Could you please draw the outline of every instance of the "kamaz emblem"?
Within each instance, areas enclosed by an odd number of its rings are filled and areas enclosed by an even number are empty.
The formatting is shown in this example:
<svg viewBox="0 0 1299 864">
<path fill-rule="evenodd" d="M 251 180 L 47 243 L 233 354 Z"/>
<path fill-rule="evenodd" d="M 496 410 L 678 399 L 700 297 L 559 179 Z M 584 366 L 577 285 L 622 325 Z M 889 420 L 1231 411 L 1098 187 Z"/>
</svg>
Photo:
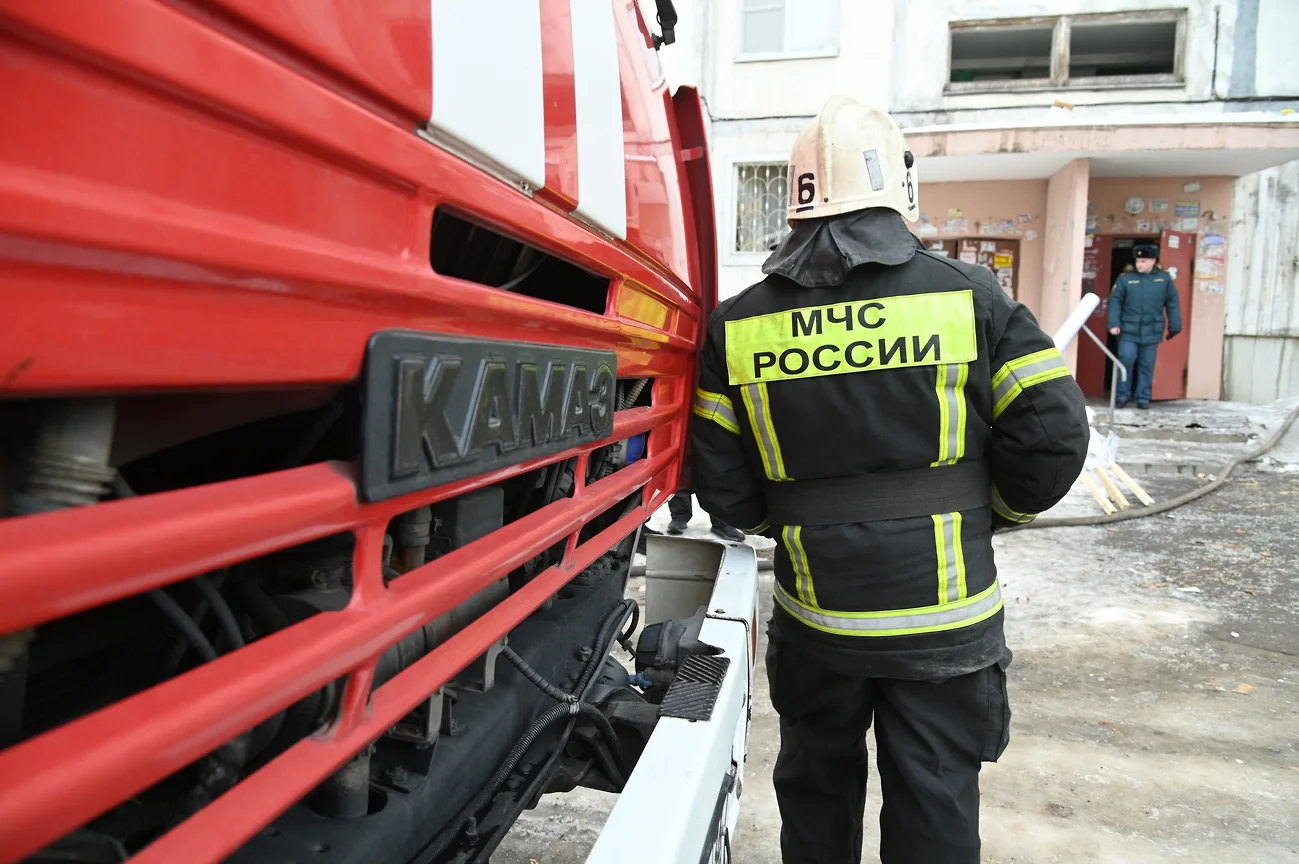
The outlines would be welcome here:
<svg viewBox="0 0 1299 864">
<path fill-rule="evenodd" d="M 372 337 L 368 359 L 362 489 L 367 500 L 377 500 L 467 477 L 606 437 L 612 429 L 616 383 L 616 358 L 612 352 L 517 343 L 445 338 L 413 333 L 385 332 Z"/>
</svg>

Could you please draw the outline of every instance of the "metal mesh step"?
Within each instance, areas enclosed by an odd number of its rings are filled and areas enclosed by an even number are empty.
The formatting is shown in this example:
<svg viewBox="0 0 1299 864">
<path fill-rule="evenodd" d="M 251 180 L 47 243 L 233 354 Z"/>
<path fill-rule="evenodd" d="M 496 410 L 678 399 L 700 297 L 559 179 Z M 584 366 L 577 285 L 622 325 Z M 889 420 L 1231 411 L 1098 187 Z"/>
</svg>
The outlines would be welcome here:
<svg viewBox="0 0 1299 864">
<path fill-rule="evenodd" d="M 659 717 L 671 717 L 697 721 L 706 721 L 710 719 L 721 687 L 730 664 L 730 658 L 720 656 L 690 655 L 682 664 L 659 709 Z"/>
</svg>

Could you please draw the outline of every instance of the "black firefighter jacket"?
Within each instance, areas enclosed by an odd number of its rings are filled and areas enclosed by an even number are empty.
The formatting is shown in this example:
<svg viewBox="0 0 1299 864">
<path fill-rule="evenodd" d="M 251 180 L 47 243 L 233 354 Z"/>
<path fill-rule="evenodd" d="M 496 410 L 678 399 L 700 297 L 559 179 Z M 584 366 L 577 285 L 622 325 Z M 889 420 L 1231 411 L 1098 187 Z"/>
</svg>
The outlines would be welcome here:
<svg viewBox="0 0 1299 864">
<path fill-rule="evenodd" d="M 827 663 L 861 676 L 920 679 L 943 678 L 975 671 L 1004 659 L 1003 602 L 992 555 L 991 530 L 1027 522 L 1065 496 L 1082 468 L 1089 439 L 1083 395 L 1049 338 L 1026 307 L 1008 298 L 989 271 L 921 250 L 897 267 L 872 262 L 851 269 L 842 284 L 809 288 L 776 274 L 719 305 L 711 319 L 701 357 L 692 421 L 692 488 L 712 517 L 777 539 L 775 619 L 783 638 L 803 638 Z"/>
</svg>

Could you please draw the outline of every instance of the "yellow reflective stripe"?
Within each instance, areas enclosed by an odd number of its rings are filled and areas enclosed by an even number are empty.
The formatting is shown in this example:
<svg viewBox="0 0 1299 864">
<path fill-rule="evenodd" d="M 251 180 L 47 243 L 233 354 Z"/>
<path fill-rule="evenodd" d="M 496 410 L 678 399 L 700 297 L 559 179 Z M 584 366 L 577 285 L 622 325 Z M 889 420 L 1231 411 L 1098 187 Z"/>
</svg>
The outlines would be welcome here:
<svg viewBox="0 0 1299 864">
<path fill-rule="evenodd" d="M 946 381 L 949 366 L 944 365 L 937 367 L 936 375 L 936 388 L 939 410 L 939 444 L 937 460 L 931 463 L 931 467 L 947 463 L 948 455 L 950 416 L 950 406 L 947 396 L 947 386 Z"/>
<path fill-rule="evenodd" d="M 727 396 L 710 392 L 699 388 L 696 392 L 692 408 L 693 413 L 705 419 L 714 421 L 728 431 L 738 435 L 740 430 L 731 400 Z"/>
<path fill-rule="evenodd" d="M 938 589 L 937 593 L 939 605 L 949 604 L 965 598 L 967 593 L 966 580 L 966 572 L 961 535 L 963 516 L 959 511 L 945 514 L 936 514 L 931 517 L 934 523 L 937 564 Z"/>
<path fill-rule="evenodd" d="M 939 604 L 947 603 L 948 583 L 948 568 L 946 554 L 944 519 L 942 515 L 935 514 L 931 516 L 934 525 L 936 554 L 937 560 L 938 590 L 937 592 Z"/>
<path fill-rule="evenodd" d="M 1004 500 L 994 483 L 992 491 L 992 509 L 1000 516 L 1008 521 L 1019 524 L 1029 523 L 1035 519 L 1035 514 L 1022 513 L 1010 507 Z"/>
<path fill-rule="evenodd" d="M 967 410 L 964 388 L 968 379 L 969 365 L 964 363 L 939 366 L 936 373 L 936 388 L 940 415 L 938 457 L 931 467 L 956 463 L 964 456 Z"/>
<path fill-rule="evenodd" d="M 963 516 L 959 511 L 952 514 L 954 521 L 953 532 L 955 553 L 954 557 L 957 577 L 957 585 L 956 600 L 961 600 L 966 598 L 968 594 L 966 565 L 964 560 L 963 545 L 961 534 L 963 525 Z"/>
<path fill-rule="evenodd" d="M 782 539 L 788 552 L 795 575 L 797 593 L 800 601 L 814 607 L 818 606 L 805 550 L 801 542 L 801 526 L 785 526 L 782 530 Z"/>
<path fill-rule="evenodd" d="M 778 440 L 771 417 L 766 384 L 748 384 L 742 388 L 742 396 L 767 477 L 772 480 L 781 481 L 791 479 L 786 475 Z"/>
<path fill-rule="evenodd" d="M 769 518 L 764 518 L 757 526 L 746 529 L 740 529 L 746 534 L 759 534 L 763 531 L 767 530 L 770 526 Z"/>
<path fill-rule="evenodd" d="M 955 447 L 950 456 L 953 463 L 962 459 L 965 453 L 965 444 L 967 421 L 967 405 L 963 387 L 968 383 L 969 363 L 960 364 L 953 396 L 956 408 L 956 416 Z"/>
<path fill-rule="evenodd" d="M 866 371 L 974 362 L 978 354 L 972 290 L 896 296 L 795 309 L 725 322 L 728 381 L 732 385 L 815 377 Z"/>
<path fill-rule="evenodd" d="M 821 609 L 801 602 L 777 582 L 774 599 L 785 611 L 813 629 L 832 634 L 851 636 L 899 636 L 946 631 L 968 627 L 990 618 L 1003 608 L 1003 601 L 998 581 L 994 580 L 990 586 L 977 594 L 951 603 L 910 609 L 869 612 L 839 612 Z"/>
<path fill-rule="evenodd" d="M 1057 349 L 1050 348 L 1010 361 L 1002 366 L 992 378 L 993 416 L 994 421 L 1005 410 L 1024 389 L 1071 374 Z"/>
</svg>

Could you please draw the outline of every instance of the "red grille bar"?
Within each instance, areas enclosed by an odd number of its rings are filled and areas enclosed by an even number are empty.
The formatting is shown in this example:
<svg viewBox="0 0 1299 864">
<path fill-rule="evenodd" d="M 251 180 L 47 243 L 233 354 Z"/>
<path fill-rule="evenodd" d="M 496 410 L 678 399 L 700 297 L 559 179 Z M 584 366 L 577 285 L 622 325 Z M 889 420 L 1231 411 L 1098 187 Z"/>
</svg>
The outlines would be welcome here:
<svg viewBox="0 0 1299 864">
<path fill-rule="evenodd" d="M 640 433 L 672 419 L 681 406 L 667 405 L 616 412 L 612 438 L 417 493 L 370 505 L 357 506 L 348 467 L 325 463 L 276 473 L 79 509 L 0 521 L 0 634 L 34 625 L 277 550 L 369 523 L 383 524 L 397 514 L 514 476 Z"/>
<path fill-rule="evenodd" d="M 384 596 L 369 599 L 356 595 L 344 612 L 322 613 L 128 699 L 0 753 L 0 776 L 7 780 L 0 792 L 0 848 L 11 861 L 42 847 L 92 817 L 172 773 L 316 689 L 377 658 L 387 648 L 423 624 L 454 607 L 549 546 L 575 532 L 591 519 L 671 466 L 675 454 L 666 453 L 641 461 L 587 488 L 583 498 L 558 501 L 394 581 Z M 512 598 L 489 613 L 474 634 L 506 632 L 499 617 L 502 607 L 524 616 L 526 603 Z M 464 653 L 461 665 L 435 660 L 426 679 L 444 682 L 491 642 L 490 638 L 475 652 Z M 565 581 L 581 570 L 574 562 L 561 571 Z M 591 540 L 579 547 L 598 557 Z M 277 813 L 296 800 L 285 797 Z M 323 770 L 325 776 L 346 758 Z M 418 701 L 418 695 L 392 721 Z M 428 659 L 447 654 L 441 648 Z"/>
</svg>

